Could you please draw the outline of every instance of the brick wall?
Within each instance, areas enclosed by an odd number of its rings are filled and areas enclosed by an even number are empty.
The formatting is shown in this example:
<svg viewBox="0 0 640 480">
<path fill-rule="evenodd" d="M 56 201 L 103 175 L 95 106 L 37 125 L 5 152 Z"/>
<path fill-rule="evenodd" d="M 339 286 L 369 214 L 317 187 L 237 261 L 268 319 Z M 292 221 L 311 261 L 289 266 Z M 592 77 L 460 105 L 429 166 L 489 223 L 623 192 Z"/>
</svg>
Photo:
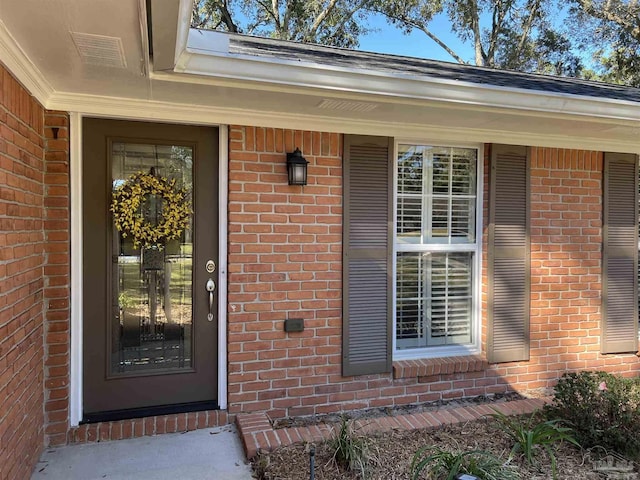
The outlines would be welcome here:
<svg viewBox="0 0 640 480">
<path fill-rule="evenodd" d="M 532 241 L 531 361 L 511 364 L 489 365 L 480 357 L 395 363 L 393 374 L 341 377 L 341 136 L 326 133 L 291 131 L 234 126 L 230 130 L 229 179 L 229 412 L 265 410 L 273 417 L 322 413 L 358 408 L 398 405 L 449 398 L 551 387 L 563 371 L 596 368 L 627 374 L 638 374 L 640 363 L 635 355 L 600 356 L 599 351 L 601 291 L 602 153 L 594 152 L 532 148 Z M 303 188 L 287 186 L 285 154 L 298 145 L 309 162 L 309 185 Z M 490 148 L 486 146 L 484 179 L 483 318 L 486 318 L 486 252 L 489 156 Z M 285 334 L 283 321 L 290 317 L 305 318 L 305 332 Z"/>
<path fill-rule="evenodd" d="M 603 154 L 599 152 L 536 148 L 532 150 L 531 181 L 531 245 L 532 249 L 531 274 L 531 316 L 532 358 L 540 364 L 529 368 L 529 373 L 536 376 L 517 377 L 519 382 L 538 382 L 545 385 L 566 370 L 602 369 L 625 374 L 638 373 L 640 362 L 635 355 L 600 355 L 601 288 L 602 198 Z"/>
<path fill-rule="evenodd" d="M 541 148 L 531 148 L 531 292 L 530 321 L 531 357 L 529 362 L 506 364 L 495 367 L 501 383 L 506 382 L 511 388 L 521 390 L 528 389 L 551 388 L 564 372 L 588 369 L 604 370 L 625 375 L 639 375 L 640 363 L 636 355 L 600 355 L 601 292 L 602 196 L 603 156 L 602 152 Z M 487 233 L 487 219 L 485 210 L 485 237 Z M 486 288 L 486 264 L 483 278 Z M 483 301 L 486 309 L 486 297 Z"/>
<path fill-rule="evenodd" d="M 230 411 L 271 410 L 277 415 L 311 413 L 318 404 L 328 403 L 332 394 L 327 388 L 339 374 L 341 353 L 341 249 L 342 181 L 340 137 L 335 134 L 242 127 L 231 127 L 230 132 L 229 175 L 229 397 Z M 309 184 L 304 187 L 287 185 L 286 152 L 291 152 L 298 146 L 308 161 Z M 304 318 L 305 332 L 287 334 L 282 330 L 285 318 Z"/>
<path fill-rule="evenodd" d="M 45 445 L 66 444 L 69 425 L 69 359 L 70 337 L 70 245 L 69 154 L 68 115 L 64 112 L 45 111 L 45 132 L 46 140 L 44 190 L 44 226 L 45 234 L 44 297 L 46 309 L 45 320 L 45 404 Z"/>
<path fill-rule="evenodd" d="M 28 478 L 41 450 L 43 442 L 43 405 L 44 401 L 43 382 L 43 282 L 44 244 L 43 221 L 44 212 L 43 183 L 44 142 L 43 135 L 43 110 L 8 72 L 0 66 L 0 336 L 0 478 Z"/>
</svg>

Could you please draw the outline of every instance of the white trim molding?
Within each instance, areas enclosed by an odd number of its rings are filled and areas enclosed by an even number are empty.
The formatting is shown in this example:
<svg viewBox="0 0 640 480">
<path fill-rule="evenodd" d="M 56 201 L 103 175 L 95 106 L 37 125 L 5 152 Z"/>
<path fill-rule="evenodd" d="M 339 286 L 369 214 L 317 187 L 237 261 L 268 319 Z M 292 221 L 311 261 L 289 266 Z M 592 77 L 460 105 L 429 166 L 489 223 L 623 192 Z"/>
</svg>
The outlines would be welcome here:
<svg viewBox="0 0 640 480">
<path fill-rule="evenodd" d="M 219 251 L 218 260 L 218 378 L 218 401 L 220 409 L 227 410 L 227 387 L 228 383 L 227 374 L 227 232 L 227 223 L 228 217 L 227 213 L 228 195 L 228 135 L 229 127 L 225 125 L 219 125 L 219 168 L 218 177 L 219 199 L 219 224 L 218 247 Z"/>
<path fill-rule="evenodd" d="M 442 141 L 432 138 L 419 139 L 404 137 L 394 138 L 392 190 L 393 188 L 393 251 L 392 255 L 393 275 L 392 279 L 393 321 L 392 357 L 394 361 L 424 359 L 474 355 L 481 353 L 482 310 L 481 312 L 482 278 L 483 213 L 485 145 L 480 143 L 470 143 L 466 139 L 458 141 Z M 473 226 L 475 230 L 475 241 L 471 243 L 451 244 L 424 243 L 418 244 L 399 244 L 397 234 L 398 212 L 398 175 L 399 145 L 462 148 L 476 150 L 475 193 L 475 217 L 473 221 Z M 398 348 L 397 329 L 397 283 L 398 279 L 397 264 L 398 252 L 442 252 L 446 253 L 461 252 L 473 254 L 472 267 L 472 296 L 470 322 L 471 342 L 467 344 Z"/>
<path fill-rule="evenodd" d="M 82 350 L 83 325 L 82 321 L 83 309 L 83 289 L 82 260 L 83 240 L 82 217 L 82 116 L 77 113 L 70 113 L 70 178 L 71 230 L 71 295 L 70 358 L 70 406 L 69 419 L 71 428 L 77 426 L 82 418 L 83 375 Z"/>
<path fill-rule="evenodd" d="M 70 187 L 71 209 L 71 342 L 70 349 L 70 406 L 69 419 L 70 427 L 77 427 L 83 416 L 83 276 L 82 268 L 83 262 L 83 238 L 82 217 L 83 213 L 82 194 L 82 114 L 75 112 L 70 114 Z M 218 333 L 217 337 L 218 367 L 218 402 L 220 409 L 227 410 L 227 386 L 227 223 L 228 179 L 228 125 L 218 125 L 219 145 L 219 166 L 217 178 L 219 207 L 218 302 Z M 149 118 L 136 118 L 140 120 L 149 120 Z"/>
<path fill-rule="evenodd" d="M 398 123 L 315 115 L 306 115 L 294 112 L 265 112 L 242 109 L 132 99 L 119 97 L 108 97 L 80 94 L 56 93 L 52 98 L 48 108 L 66 111 L 76 111 L 87 115 L 114 118 L 133 119 L 205 125 L 230 124 L 290 129 L 298 129 L 303 125 L 306 130 L 369 135 L 381 132 L 393 137 L 440 138 L 446 139 L 463 138 L 468 142 L 488 143 L 521 144 L 542 147 L 603 151 L 640 154 L 640 143 L 637 139 L 625 141 L 611 136 L 607 138 L 581 137 L 562 134 L 540 134 L 523 131 L 513 132 L 488 128 L 453 128 L 434 124 L 422 124 Z M 540 114 L 537 122 L 551 117 Z M 615 122 L 602 122 L 607 125 L 616 126 Z M 640 120 L 636 128 L 640 137 Z M 640 104 L 638 110 L 640 116 Z"/>
</svg>

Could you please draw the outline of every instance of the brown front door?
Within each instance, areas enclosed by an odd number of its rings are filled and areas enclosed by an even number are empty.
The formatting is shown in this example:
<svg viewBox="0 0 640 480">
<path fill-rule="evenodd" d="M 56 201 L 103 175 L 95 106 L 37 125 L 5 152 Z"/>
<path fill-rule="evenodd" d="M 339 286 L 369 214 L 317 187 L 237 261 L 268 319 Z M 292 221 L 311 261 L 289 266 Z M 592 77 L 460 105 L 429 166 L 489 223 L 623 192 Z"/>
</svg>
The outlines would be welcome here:
<svg viewBox="0 0 640 480">
<path fill-rule="evenodd" d="M 217 347 L 218 173 L 218 130 L 212 128 L 86 118 L 83 123 L 83 417 L 88 421 L 174 411 L 215 407 L 217 394 Z"/>
</svg>

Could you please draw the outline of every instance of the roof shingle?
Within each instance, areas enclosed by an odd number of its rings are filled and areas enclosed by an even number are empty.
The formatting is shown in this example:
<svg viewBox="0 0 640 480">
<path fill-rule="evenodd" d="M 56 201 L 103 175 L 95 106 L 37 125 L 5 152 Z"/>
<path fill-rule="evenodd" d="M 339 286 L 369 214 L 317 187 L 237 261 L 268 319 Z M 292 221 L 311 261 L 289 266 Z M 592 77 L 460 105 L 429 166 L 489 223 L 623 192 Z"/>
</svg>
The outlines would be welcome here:
<svg viewBox="0 0 640 480">
<path fill-rule="evenodd" d="M 487 86 L 512 88 L 532 91 L 617 100 L 640 103 L 640 89 L 632 87 L 604 83 L 580 79 L 509 71 L 440 61 L 360 51 L 331 47 L 233 34 L 229 34 L 229 53 L 233 54 L 268 58 L 274 60 L 296 61 L 309 65 L 333 66 L 355 71 L 368 71 L 407 76 L 408 78 L 463 82 Z"/>
</svg>

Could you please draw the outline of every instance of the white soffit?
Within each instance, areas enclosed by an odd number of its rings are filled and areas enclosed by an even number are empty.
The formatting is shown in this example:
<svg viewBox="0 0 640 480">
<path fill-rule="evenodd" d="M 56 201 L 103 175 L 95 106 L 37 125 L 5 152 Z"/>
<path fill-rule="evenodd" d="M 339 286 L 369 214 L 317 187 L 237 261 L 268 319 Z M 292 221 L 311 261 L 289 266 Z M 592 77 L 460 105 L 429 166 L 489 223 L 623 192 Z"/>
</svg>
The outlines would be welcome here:
<svg viewBox="0 0 640 480">
<path fill-rule="evenodd" d="M 7 46 L 8 37 L 14 40 L 14 55 L 17 50 L 23 54 L 22 63 L 33 66 L 52 88 L 50 96 L 58 92 L 69 92 L 100 95 L 118 95 L 129 94 L 138 98 L 148 96 L 148 78 L 143 77 L 144 69 L 144 55 L 141 23 L 145 20 L 141 17 L 140 0 L 117 0 L 117 7 L 112 0 L 0 0 L 0 17 L 5 28 L 0 30 L 0 45 Z M 26 87 L 30 79 L 20 78 L 20 70 L 9 67 Z M 38 99 L 46 106 L 48 100 L 38 95 Z M 7 65 L 4 54 L 0 60 Z M 35 95 L 37 91 L 29 88 Z"/>
</svg>

